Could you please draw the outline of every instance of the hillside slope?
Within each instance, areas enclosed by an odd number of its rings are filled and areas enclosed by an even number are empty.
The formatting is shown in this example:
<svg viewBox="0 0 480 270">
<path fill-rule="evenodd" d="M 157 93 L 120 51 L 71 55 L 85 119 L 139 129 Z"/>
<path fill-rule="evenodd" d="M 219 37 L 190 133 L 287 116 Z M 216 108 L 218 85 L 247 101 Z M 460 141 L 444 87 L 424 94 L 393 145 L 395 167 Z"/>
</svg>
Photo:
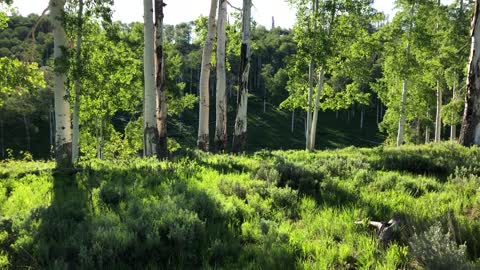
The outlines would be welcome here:
<svg viewBox="0 0 480 270">
<path fill-rule="evenodd" d="M 480 148 L 469 149 L 451 144 L 410 148 L 357 148 L 309 153 L 302 151 L 263 151 L 247 156 L 235 156 L 192 153 L 168 162 L 158 162 L 153 160 L 95 161 L 84 163 L 79 171 L 54 172 L 52 163 L 15 161 L 0 163 L 0 268 L 13 269 L 28 267 L 43 269 L 214 269 L 458 269 L 463 266 L 474 268 L 473 262 L 480 257 Z M 382 247 L 375 231 L 364 225 L 356 225 L 355 221 L 386 221 L 395 216 L 402 220 L 402 225 L 391 242 Z"/>
</svg>

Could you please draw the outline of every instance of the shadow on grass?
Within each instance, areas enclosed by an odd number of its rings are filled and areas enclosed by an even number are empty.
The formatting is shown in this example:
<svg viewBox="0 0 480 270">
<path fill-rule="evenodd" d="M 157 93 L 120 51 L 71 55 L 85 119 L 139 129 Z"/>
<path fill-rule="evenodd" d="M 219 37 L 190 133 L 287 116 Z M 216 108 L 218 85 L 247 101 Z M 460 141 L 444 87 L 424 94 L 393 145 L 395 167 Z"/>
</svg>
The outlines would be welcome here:
<svg viewBox="0 0 480 270">
<path fill-rule="evenodd" d="M 219 201 L 206 192 L 191 184 L 185 176 L 173 170 L 155 170 L 145 168 L 103 169 L 97 170 L 87 169 L 80 173 L 68 174 L 57 172 L 53 174 L 53 193 L 51 205 L 31 217 L 32 221 L 41 223 L 38 230 L 34 232 L 31 249 L 31 257 L 25 261 L 16 260 L 17 265 L 26 265 L 40 269 L 192 269 L 225 267 L 242 268 L 247 267 L 253 260 L 263 268 L 273 268 L 280 263 L 294 267 L 298 254 L 274 243 L 245 243 L 241 236 L 241 225 L 244 221 L 239 219 L 236 215 L 223 212 Z"/>
<path fill-rule="evenodd" d="M 33 215 L 32 218 L 37 219 L 41 222 L 39 229 L 35 236 L 34 243 L 34 255 L 36 262 L 40 268 L 74 269 L 78 269 L 80 258 L 81 248 L 87 246 L 91 239 L 90 235 L 89 226 L 91 219 L 91 212 L 88 206 L 88 194 L 86 189 L 80 186 L 76 178 L 76 174 L 55 171 L 53 174 L 53 191 L 51 204 L 48 208 L 39 210 L 37 215 Z"/>
</svg>

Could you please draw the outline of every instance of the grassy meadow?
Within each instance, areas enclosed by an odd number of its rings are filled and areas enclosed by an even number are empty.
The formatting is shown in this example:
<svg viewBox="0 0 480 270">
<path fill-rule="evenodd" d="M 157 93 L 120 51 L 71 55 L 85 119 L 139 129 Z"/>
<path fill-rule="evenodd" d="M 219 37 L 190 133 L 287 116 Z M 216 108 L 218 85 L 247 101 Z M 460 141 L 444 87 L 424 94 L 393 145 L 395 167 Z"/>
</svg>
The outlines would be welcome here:
<svg viewBox="0 0 480 270">
<path fill-rule="evenodd" d="M 303 151 L 262 151 L 242 156 L 218 155 L 189 151 L 164 162 L 148 159 L 106 161 L 96 160 L 85 162 L 77 169 L 69 171 L 55 171 L 53 162 L 11 160 L 0 163 L 0 269 L 479 269 L 480 252 L 480 148 L 462 148 L 455 144 L 446 144 L 404 147 L 350 148 L 310 153 Z M 385 222 L 395 216 L 403 221 L 390 243 L 384 244 L 378 240 L 377 232 L 366 224 L 371 220 Z"/>
</svg>

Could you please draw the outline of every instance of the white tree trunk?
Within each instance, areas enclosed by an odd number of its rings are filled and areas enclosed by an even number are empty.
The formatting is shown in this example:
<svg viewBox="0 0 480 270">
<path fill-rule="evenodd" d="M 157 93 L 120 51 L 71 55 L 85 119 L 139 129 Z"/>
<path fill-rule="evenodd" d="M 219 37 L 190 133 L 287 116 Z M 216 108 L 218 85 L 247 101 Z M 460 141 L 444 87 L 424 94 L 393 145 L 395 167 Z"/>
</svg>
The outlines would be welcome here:
<svg viewBox="0 0 480 270">
<path fill-rule="evenodd" d="M 462 145 L 469 146 L 475 144 L 480 145 L 480 21 L 479 17 L 480 13 L 480 8 L 479 1 L 475 0 L 475 6 L 474 15 L 472 23 L 471 42 L 471 50 L 468 68 L 467 87 L 467 93 L 465 99 L 465 107 L 460 134 L 459 141 Z"/>
<path fill-rule="evenodd" d="M 209 150 L 209 109 L 210 105 L 209 96 L 209 85 L 211 65 L 211 59 L 213 48 L 213 44 L 215 37 L 215 21 L 217 6 L 217 0 L 211 0 L 210 14 L 208 20 L 208 30 L 206 39 L 203 50 L 201 71 L 200 80 L 200 88 L 199 111 L 199 123 L 198 132 L 197 145 L 200 150 L 207 151 Z"/>
<path fill-rule="evenodd" d="M 313 58 L 310 59 L 309 70 L 309 82 L 308 103 L 307 114 L 306 141 L 306 150 L 311 150 L 310 142 L 312 121 L 312 115 L 311 110 L 313 103 L 313 73 L 314 65 Z"/>
<path fill-rule="evenodd" d="M 291 131 L 292 135 L 294 133 L 295 121 L 295 110 L 293 110 L 292 113 L 291 129 Z"/>
<path fill-rule="evenodd" d="M 158 158 L 164 158 L 168 156 L 167 135 L 167 98 L 165 76 L 165 65 L 163 49 L 163 24 L 164 14 L 163 9 L 165 5 L 163 0 L 155 0 L 155 70 L 156 92 L 156 123 L 157 127 L 155 135 L 157 139 L 157 147 L 156 152 Z"/>
<path fill-rule="evenodd" d="M 312 151 L 315 149 L 316 141 L 316 135 L 318 118 L 318 114 L 320 99 L 321 93 L 323 89 L 324 83 L 324 70 L 323 66 L 322 66 L 319 73 L 319 78 L 318 87 L 316 95 L 315 104 L 313 114 L 312 127 L 310 133 L 310 149 L 308 150 Z"/>
<path fill-rule="evenodd" d="M 441 141 L 441 125 L 442 125 L 441 121 L 441 117 L 442 97 L 442 92 L 440 88 L 440 83 L 441 82 L 437 81 L 437 91 L 436 95 L 437 97 L 436 112 L 435 131 L 435 142 L 437 142 L 437 143 Z"/>
<path fill-rule="evenodd" d="M 403 84 L 402 92 L 402 96 L 400 110 L 399 125 L 397 137 L 397 141 L 396 143 L 397 147 L 402 145 L 404 141 L 404 134 L 406 119 L 406 112 L 407 98 L 408 84 L 408 80 L 409 79 L 405 78 Z M 410 54 L 411 47 L 410 38 L 410 34 L 412 30 L 413 26 L 413 21 L 415 2 L 413 2 L 410 10 L 410 14 L 412 18 L 410 19 L 410 23 L 409 36 L 407 45 L 406 50 L 406 57 L 408 60 L 408 58 Z"/>
<path fill-rule="evenodd" d="M 451 124 L 450 135 L 450 140 L 455 141 L 456 139 L 456 126 L 454 123 L 452 126 Z M 456 86 L 456 81 L 454 81 L 452 94 L 452 101 L 455 101 L 457 97 L 456 96 L 456 90 L 457 84 Z"/>
<path fill-rule="evenodd" d="M 217 67 L 216 102 L 216 117 L 215 136 L 214 140 L 215 150 L 220 152 L 227 150 L 227 106 L 226 83 L 226 34 L 227 12 L 227 0 L 219 0 L 218 20 L 217 27 Z"/>
<path fill-rule="evenodd" d="M 72 162 L 74 163 L 78 161 L 79 155 L 79 135 L 79 127 L 80 99 L 81 85 L 80 78 L 82 71 L 83 66 L 81 61 L 82 59 L 81 55 L 82 51 L 82 42 L 83 32 L 82 34 L 83 26 L 83 14 L 84 2 L 83 0 L 79 0 L 79 7 L 77 21 L 77 39 L 76 62 L 76 76 L 74 86 L 74 98 L 73 124 L 72 145 Z"/>
<path fill-rule="evenodd" d="M 56 130 L 55 137 L 55 153 L 57 165 L 58 168 L 71 167 L 72 165 L 72 135 L 71 122 L 70 105 L 68 101 L 68 96 L 66 88 L 66 66 L 56 66 L 56 70 L 54 79 L 55 119 L 55 126 Z M 65 0 L 50 0 L 50 15 L 54 30 L 53 29 L 54 39 L 54 58 L 56 59 L 56 63 L 63 63 L 62 58 L 67 57 L 67 56 L 63 54 L 63 49 L 66 45 L 67 38 L 63 24 Z"/>
<path fill-rule="evenodd" d="M 144 0 L 144 81 L 145 85 L 144 96 L 144 156 L 150 157 L 156 155 L 157 145 L 157 139 L 155 135 L 157 130 L 156 123 L 156 98 L 154 58 L 154 34 L 153 11 L 153 7 L 152 0 Z"/>
<path fill-rule="evenodd" d="M 251 27 L 251 12 L 252 0 L 243 0 L 242 36 L 241 55 L 241 69 L 240 71 L 241 81 L 239 97 L 237 101 L 237 113 L 235 123 L 235 128 L 233 142 L 233 152 L 237 153 L 243 150 L 246 144 L 247 128 L 247 115 L 249 87 L 250 57 L 251 59 L 251 35 L 250 31 Z"/>
<path fill-rule="evenodd" d="M 405 126 L 406 118 L 406 112 L 407 95 L 408 81 L 406 78 L 403 83 L 402 96 L 400 112 L 399 129 L 398 127 L 397 141 L 396 145 L 399 146 L 403 145 L 404 137 L 403 139 Z"/>
<path fill-rule="evenodd" d="M 54 110 L 52 105 L 50 105 L 49 114 L 49 135 L 50 149 L 50 153 L 51 157 L 53 153 L 52 150 L 54 149 L 55 139 L 55 129 L 54 131 L 55 123 L 54 124 L 55 119 Z"/>
<path fill-rule="evenodd" d="M 425 129 L 425 144 L 428 144 L 430 141 L 430 131 L 428 125 L 427 125 Z M 427 119 L 431 118 L 430 117 L 430 114 L 427 107 Z"/>
</svg>

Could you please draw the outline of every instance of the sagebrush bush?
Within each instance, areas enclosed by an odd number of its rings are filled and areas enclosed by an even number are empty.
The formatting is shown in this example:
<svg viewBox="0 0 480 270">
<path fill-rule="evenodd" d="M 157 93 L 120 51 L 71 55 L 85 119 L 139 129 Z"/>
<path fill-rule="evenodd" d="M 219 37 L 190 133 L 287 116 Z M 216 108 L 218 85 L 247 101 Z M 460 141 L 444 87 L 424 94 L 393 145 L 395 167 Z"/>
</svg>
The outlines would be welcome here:
<svg viewBox="0 0 480 270">
<path fill-rule="evenodd" d="M 353 148 L 330 151 L 263 151 L 254 155 L 227 156 L 187 150 L 168 161 L 148 159 L 82 161 L 80 165 L 84 170 L 72 175 L 64 175 L 53 170 L 53 162 L 10 161 L 0 164 L 0 268 L 15 269 L 23 267 L 37 269 L 406 269 L 418 267 L 440 267 L 453 264 L 475 267 L 472 261 L 480 259 L 480 192 L 477 149 L 446 144 L 415 147 L 361 149 Z M 388 221 L 395 216 L 401 216 L 404 221 L 400 237 L 387 246 L 380 246 L 376 230 L 354 224 L 360 220 Z M 429 226 L 439 220 L 448 227 L 453 240 L 441 232 L 429 230 Z M 413 237 L 413 227 L 422 232 Z M 466 242 L 467 247 L 455 245 Z"/>
<path fill-rule="evenodd" d="M 252 174 L 252 178 L 257 179 L 263 180 L 269 183 L 275 184 L 275 185 L 279 184 L 280 178 L 281 176 L 277 169 L 270 165 L 264 162 L 260 165 L 260 167 L 254 172 L 256 173 Z"/>
<path fill-rule="evenodd" d="M 466 245 L 457 245 L 456 241 L 451 240 L 450 233 L 444 234 L 442 231 L 442 226 L 438 223 L 429 228 L 429 230 L 419 234 L 414 234 L 409 244 L 411 249 L 411 255 L 421 263 L 425 267 L 428 269 L 448 270 L 453 269 L 467 269 L 466 260 Z"/>
</svg>

